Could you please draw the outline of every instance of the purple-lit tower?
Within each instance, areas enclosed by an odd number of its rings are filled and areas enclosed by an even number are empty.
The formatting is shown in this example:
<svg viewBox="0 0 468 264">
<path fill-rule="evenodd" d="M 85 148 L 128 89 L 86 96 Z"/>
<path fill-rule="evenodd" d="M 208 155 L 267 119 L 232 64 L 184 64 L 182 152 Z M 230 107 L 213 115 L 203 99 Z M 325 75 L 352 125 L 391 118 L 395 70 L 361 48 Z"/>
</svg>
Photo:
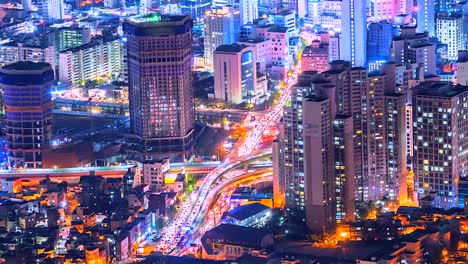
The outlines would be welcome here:
<svg viewBox="0 0 468 264">
<path fill-rule="evenodd" d="M 8 163 L 11 168 L 42 168 L 42 151 L 48 144 L 51 137 L 52 119 L 52 104 L 50 90 L 54 80 L 54 72 L 49 63 L 37 63 L 26 61 L 22 61 L 5 66 L 0 69 L 0 87 L 4 92 L 4 100 L 6 116 L 6 127 L 8 158 Z"/>
</svg>

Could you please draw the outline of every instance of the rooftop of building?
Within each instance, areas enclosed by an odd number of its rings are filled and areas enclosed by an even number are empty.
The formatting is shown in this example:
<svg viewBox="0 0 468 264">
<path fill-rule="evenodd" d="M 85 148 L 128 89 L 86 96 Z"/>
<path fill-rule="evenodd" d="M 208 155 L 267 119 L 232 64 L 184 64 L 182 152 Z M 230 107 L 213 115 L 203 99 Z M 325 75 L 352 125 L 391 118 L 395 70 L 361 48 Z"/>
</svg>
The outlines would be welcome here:
<svg viewBox="0 0 468 264">
<path fill-rule="evenodd" d="M 142 264 L 153 264 L 157 263 L 166 264 L 217 264 L 226 263 L 225 261 L 221 261 L 209 260 L 199 259 L 188 257 L 167 256 L 163 256 L 156 254 L 147 257 L 143 260 L 137 263 Z"/>
<path fill-rule="evenodd" d="M 239 43 L 245 43 L 256 44 L 268 41 L 262 38 L 257 38 L 255 39 L 245 39 L 238 42 Z"/>
<path fill-rule="evenodd" d="M 226 217 L 228 217 L 241 221 L 246 219 L 252 216 L 265 211 L 270 210 L 270 208 L 269 207 L 259 203 L 251 203 L 253 204 L 249 204 L 237 207 L 227 213 Z"/>
<path fill-rule="evenodd" d="M 273 26 L 271 26 L 268 30 L 268 32 L 284 33 L 285 33 L 289 30 L 288 29 L 287 27 L 283 27 L 275 25 Z"/>
<path fill-rule="evenodd" d="M 8 70 L 27 71 L 34 71 L 47 70 L 52 67 L 49 63 L 39 62 L 24 61 L 21 61 L 6 65 L 1 68 L 3 70 Z"/>
<path fill-rule="evenodd" d="M 244 247 L 261 249 L 262 240 L 268 235 L 273 233 L 270 230 L 257 228 L 253 228 L 235 225 L 227 224 L 221 224 L 206 232 L 201 239 L 202 245 L 208 253 L 211 253 L 213 249 L 211 245 L 213 243 L 224 243 L 232 245 L 236 245 Z"/>
<path fill-rule="evenodd" d="M 284 16 L 291 15 L 295 14 L 295 12 L 290 10 L 286 10 L 282 11 L 276 14 L 272 14 L 271 16 Z"/>
<path fill-rule="evenodd" d="M 161 23 L 182 22 L 185 20 L 190 18 L 190 16 L 186 15 L 169 15 L 157 13 L 150 13 L 148 14 L 140 15 L 127 18 L 125 21 L 128 23 L 135 25 L 155 25 Z"/>
<path fill-rule="evenodd" d="M 216 48 L 215 52 L 233 53 L 235 53 L 240 52 L 247 47 L 248 47 L 247 45 L 234 43 L 235 44 L 229 44 L 221 45 Z"/>
<path fill-rule="evenodd" d="M 468 91 L 468 87 L 459 85 L 454 85 L 450 83 L 438 81 L 427 81 L 420 83 L 417 87 L 417 96 L 428 96 L 448 98 L 456 97 L 457 96 Z"/>
<path fill-rule="evenodd" d="M 106 37 L 101 37 L 92 39 L 90 42 L 82 45 L 65 50 L 60 53 L 73 52 L 77 52 L 83 50 L 84 50 L 95 47 L 95 46 L 99 45 L 113 41 L 117 40 L 120 38 L 117 36 L 110 36 Z"/>
</svg>

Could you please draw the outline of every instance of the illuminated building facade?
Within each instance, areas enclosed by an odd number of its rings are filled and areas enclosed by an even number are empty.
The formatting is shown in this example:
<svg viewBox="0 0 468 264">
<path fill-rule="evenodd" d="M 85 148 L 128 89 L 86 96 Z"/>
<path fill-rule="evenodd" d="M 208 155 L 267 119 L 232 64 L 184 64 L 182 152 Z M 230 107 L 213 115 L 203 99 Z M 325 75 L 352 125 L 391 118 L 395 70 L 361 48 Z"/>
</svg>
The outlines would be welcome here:
<svg viewBox="0 0 468 264">
<path fill-rule="evenodd" d="M 234 10 L 232 6 L 224 6 L 223 8 L 205 12 L 204 22 L 205 26 L 204 45 L 205 69 L 213 70 L 213 54 L 217 47 L 221 45 L 232 44 L 240 40 L 240 12 Z"/>
<path fill-rule="evenodd" d="M 435 14 L 435 0 L 416 0 L 417 18 L 417 30 L 416 28 L 417 33 L 422 33 L 427 32 L 430 38 L 431 37 L 436 37 L 435 26 L 436 19 Z"/>
<path fill-rule="evenodd" d="M 353 67 L 361 67 L 366 65 L 366 35 L 367 31 L 366 28 L 367 24 L 366 19 L 366 1 L 362 0 L 344 0 L 342 3 L 342 10 L 341 23 L 342 27 L 341 32 L 341 39 L 340 50 L 341 60 L 350 61 Z"/>
<path fill-rule="evenodd" d="M 321 44 L 320 41 L 313 41 L 310 46 L 307 46 L 304 50 L 302 54 L 301 65 L 301 71 L 313 71 L 322 72 L 328 69 L 329 58 L 329 54 L 328 45 Z"/>
<path fill-rule="evenodd" d="M 16 62 L 21 61 L 43 62 L 48 63 L 55 69 L 55 50 L 54 46 L 46 46 L 46 47 L 26 45 L 22 43 L 11 42 L 0 45 L 0 66 L 2 66 Z"/>
<path fill-rule="evenodd" d="M 468 130 L 466 119 L 468 112 L 468 89 L 463 86 L 455 86 L 442 82 L 425 82 L 420 85 L 413 100 L 414 142 L 415 152 L 414 150 L 415 187 L 421 197 L 435 191 L 440 199 L 440 203 L 435 206 L 447 209 L 458 206 L 458 188 L 459 178 L 468 174 L 468 145 L 465 136 Z"/>
<path fill-rule="evenodd" d="M 40 18 L 46 21 L 48 21 L 52 22 L 64 19 L 64 8 L 65 2 L 62 0 L 39 0 L 38 3 L 38 10 Z"/>
<path fill-rule="evenodd" d="M 211 1 L 207 0 L 183 0 L 180 2 L 180 6 L 182 14 L 186 14 L 191 15 L 192 19 L 196 20 L 201 19 L 204 17 L 206 11 L 207 13 L 211 7 Z"/>
<path fill-rule="evenodd" d="M 399 200 L 401 205 L 407 201 L 407 180 L 406 161 L 407 157 L 406 150 L 406 107 L 406 95 L 389 92 L 384 95 L 385 100 L 384 123 L 383 122 L 385 131 L 384 133 L 386 149 L 386 187 L 385 194 L 392 200 Z"/>
<path fill-rule="evenodd" d="M 458 54 L 459 50 L 464 50 L 466 46 L 465 47 L 464 34 L 463 36 L 464 28 L 464 24 L 462 15 L 457 13 L 449 14 L 445 13 L 439 13 L 437 17 L 437 29 L 436 31 L 437 35 L 437 39 L 442 43 L 447 45 L 447 57 L 449 60 L 456 61 L 458 58 Z"/>
<path fill-rule="evenodd" d="M 239 104 L 243 102 L 254 102 L 257 92 L 256 86 L 257 78 L 255 48 L 244 45 L 233 44 L 231 45 L 222 45 L 217 48 L 214 53 L 214 79 L 215 85 L 214 94 L 216 99 L 236 104 Z"/>
<path fill-rule="evenodd" d="M 68 27 L 59 28 L 56 33 L 57 34 L 56 47 L 56 51 L 60 52 L 69 49 L 83 45 L 89 43 L 91 39 L 91 30 L 88 28 L 74 26 Z"/>
<path fill-rule="evenodd" d="M 98 39 L 86 44 L 60 52 L 59 57 L 59 80 L 64 83 L 75 85 L 83 85 L 88 81 L 93 81 L 101 79 L 110 79 L 123 72 L 124 67 L 123 62 L 123 55 L 122 44 L 119 37 L 113 37 L 108 39 Z"/>
<path fill-rule="evenodd" d="M 48 63 L 18 62 L 3 67 L 0 71 L 0 86 L 4 92 L 4 101 L 6 113 L 5 117 L 8 157 L 8 163 L 10 168 L 42 168 L 42 149 L 47 147 L 51 137 L 52 127 L 52 104 L 50 90 L 54 80 L 54 71 Z"/>
<path fill-rule="evenodd" d="M 382 21 L 378 23 L 371 23 L 368 25 L 367 40 L 367 59 L 368 63 L 382 60 L 387 61 L 388 60 L 389 52 L 394 32 L 393 25 L 386 21 Z"/>
<path fill-rule="evenodd" d="M 127 41 L 127 52 L 131 130 L 135 140 L 135 146 L 138 152 L 148 158 L 163 152 L 171 152 L 183 153 L 190 149 L 193 141 L 194 121 L 194 114 L 192 84 L 192 21 L 189 15 L 176 16 L 153 14 L 138 16 L 126 19 L 123 26 Z"/>
</svg>

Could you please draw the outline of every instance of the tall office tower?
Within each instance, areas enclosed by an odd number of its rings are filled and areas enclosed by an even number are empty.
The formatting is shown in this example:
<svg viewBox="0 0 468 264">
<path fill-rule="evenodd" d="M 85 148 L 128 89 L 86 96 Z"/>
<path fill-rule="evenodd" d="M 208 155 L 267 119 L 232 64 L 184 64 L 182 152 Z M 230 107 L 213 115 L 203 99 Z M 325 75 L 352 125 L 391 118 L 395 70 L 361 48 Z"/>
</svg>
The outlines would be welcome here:
<svg viewBox="0 0 468 264">
<path fill-rule="evenodd" d="M 463 33 L 464 32 L 463 27 L 464 27 L 463 16 L 458 13 L 450 14 L 442 12 L 437 15 L 437 39 L 442 43 L 447 45 L 447 51 L 448 59 L 454 61 L 458 60 L 458 51 L 465 49 L 465 45 Z"/>
<path fill-rule="evenodd" d="M 435 58 L 436 56 L 435 45 L 429 42 L 429 37 L 427 33 L 416 33 L 415 27 L 402 27 L 400 35 L 393 38 L 390 48 L 390 60 L 398 64 L 406 65 L 408 63 L 415 63 L 424 66 L 424 75 L 436 75 L 436 62 Z"/>
<path fill-rule="evenodd" d="M 415 150 L 414 164 L 415 168 L 416 188 L 420 196 L 436 192 L 439 198 L 434 201 L 436 207 L 449 208 L 458 206 L 458 181 L 460 177 L 468 175 L 468 142 L 464 136 L 468 130 L 468 125 L 466 121 L 468 96 L 468 89 L 464 86 L 456 86 L 443 82 L 424 82 L 418 88 L 413 103 Z"/>
<path fill-rule="evenodd" d="M 342 17 L 341 15 L 342 22 L 340 52 L 341 60 L 350 61 L 353 67 L 361 67 L 366 66 L 366 35 L 367 31 L 366 28 L 367 24 L 366 19 L 366 2 L 363 0 L 344 0 L 342 3 Z"/>
<path fill-rule="evenodd" d="M 79 27 L 75 25 L 75 26 L 59 28 L 55 33 L 56 35 L 56 51 L 58 52 L 62 51 L 89 43 L 91 40 L 91 30 L 88 28 Z"/>
<path fill-rule="evenodd" d="M 222 45 L 217 48 L 214 53 L 214 80 L 215 84 L 214 95 L 215 99 L 225 101 L 230 103 L 239 104 L 243 102 L 253 103 L 259 93 L 257 90 L 256 81 L 256 65 L 255 48 L 244 45 L 233 44 L 231 45 Z"/>
<path fill-rule="evenodd" d="M 235 10 L 230 6 L 225 6 L 220 9 L 205 12 L 204 48 L 205 66 L 206 69 L 213 70 L 213 54 L 217 47 L 221 45 L 232 44 L 240 40 L 240 12 Z"/>
<path fill-rule="evenodd" d="M 335 176 L 334 183 L 336 210 L 335 217 L 336 223 L 355 221 L 355 200 L 354 163 L 353 129 L 352 127 L 353 121 L 352 116 L 338 115 L 333 119 L 333 141 L 335 169 L 334 178 Z"/>
<path fill-rule="evenodd" d="M 198 20 L 203 18 L 206 12 L 210 10 L 212 4 L 210 0 L 181 0 L 180 5 L 181 10 L 182 14 L 190 14 L 193 20 Z"/>
<path fill-rule="evenodd" d="M 151 9 L 155 7 L 155 2 L 154 4 L 153 0 L 140 0 L 136 3 L 138 3 L 138 13 L 139 15 L 143 15 L 149 13 Z"/>
<path fill-rule="evenodd" d="M 325 0 L 321 2 L 321 8 L 319 18 L 319 24 L 323 30 L 329 30 L 333 31 L 340 32 L 342 27 L 341 25 L 342 9 L 342 1 L 336 0 Z"/>
<path fill-rule="evenodd" d="M 321 13 L 322 5 L 320 0 L 307 0 L 306 6 L 307 4 L 307 9 L 306 22 L 307 20 L 309 24 L 314 25 L 319 25 L 320 23 L 320 17 Z"/>
<path fill-rule="evenodd" d="M 389 22 L 393 21 L 395 14 L 395 3 L 396 5 L 395 0 L 371 0 L 371 5 L 370 11 L 371 15 L 370 20 L 373 22 L 379 22 L 384 20 Z"/>
<path fill-rule="evenodd" d="M 179 16 L 162 15 L 155 13 L 137 16 L 126 19 L 123 26 L 127 39 L 129 94 L 131 130 L 135 140 L 138 152 L 148 156 L 155 156 L 163 152 L 183 152 L 189 149 L 193 143 L 194 117 L 191 67 L 192 61 L 192 21 L 189 15 Z"/>
<path fill-rule="evenodd" d="M 25 12 L 30 12 L 32 7 L 32 3 L 31 2 L 33 1 L 29 0 L 22 0 L 22 7 Z"/>
<path fill-rule="evenodd" d="M 298 31 L 296 20 L 296 13 L 293 11 L 284 11 L 278 14 L 271 14 L 270 17 L 272 20 L 273 24 L 278 26 L 287 28 L 288 30 L 287 31 L 290 37 L 292 36 L 296 36 L 297 34 L 297 29 Z"/>
<path fill-rule="evenodd" d="M 380 73 L 372 73 L 368 75 L 367 100 L 365 105 L 367 108 L 367 146 L 367 170 L 367 185 L 369 189 L 368 195 L 368 200 L 377 200 L 383 198 L 387 193 L 386 185 L 387 167 L 387 159 L 386 155 L 387 147 L 385 128 L 384 104 L 385 104 L 384 98 L 385 84 L 386 84 L 385 75 Z"/>
<path fill-rule="evenodd" d="M 21 61 L 43 62 L 48 63 L 55 69 L 55 50 L 53 46 L 37 46 L 25 45 L 24 43 L 11 42 L 0 45 L 0 66 L 2 66 L 16 62 Z"/>
<path fill-rule="evenodd" d="M 339 33 L 331 33 L 328 40 L 329 60 L 330 61 L 340 60 L 340 43 L 341 42 Z"/>
<path fill-rule="evenodd" d="M 407 195 L 406 148 L 406 96 L 403 94 L 398 94 L 391 92 L 387 92 L 385 95 L 385 100 L 384 123 L 385 133 L 384 135 L 386 139 L 385 143 L 386 153 L 386 187 L 385 194 L 392 200 L 398 200 L 402 206 L 407 200 Z"/>
<path fill-rule="evenodd" d="M 75 85 L 83 85 L 88 81 L 100 79 L 104 77 L 111 79 L 117 77 L 117 75 L 122 74 L 124 69 L 123 60 L 123 46 L 119 37 L 111 37 L 107 38 L 94 39 L 92 42 L 60 52 L 59 57 L 59 80 L 64 83 Z"/>
<path fill-rule="evenodd" d="M 307 0 L 284 0 L 283 3 L 285 5 L 286 9 L 291 11 L 295 11 L 299 19 L 303 19 L 306 16 L 307 12 Z"/>
<path fill-rule="evenodd" d="M 259 13 L 258 8 L 258 0 L 229 0 L 234 2 L 229 4 L 233 5 L 236 9 L 236 6 L 240 12 L 241 20 L 241 25 L 245 25 L 245 24 L 253 22 L 254 20 L 258 18 Z"/>
<path fill-rule="evenodd" d="M 311 45 L 306 47 L 302 53 L 301 64 L 301 71 L 313 71 L 322 72 L 328 69 L 329 58 L 329 54 L 328 45 L 323 44 L 317 40 L 316 41 L 312 41 Z"/>
<path fill-rule="evenodd" d="M 283 118 L 284 128 L 284 172 L 286 200 L 286 208 L 289 213 L 300 217 L 304 217 L 305 200 L 304 189 L 304 151 L 303 146 L 304 142 L 303 135 L 303 101 L 306 96 L 313 95 L 314 90 L 312 84 L 317 72 L 303 72 L 298 78 L 298 82 L 291 87 L 291 102 L 285 105 Z"/>
<path fill-rule="evenodd" d="M 42 168 L 42 149 L 46 148 L 51 137 L 52 121 L 52 104 L 50 88 L 53 84 L 54 78 L 54 71 L 50 65 L 46 63 L 22 62 L 17 62 L 0 68 L 0 86 L 4 93 L 4 101 L 6 113 L 5 117 L 8 157 L 8 163 L 11 168 Z"/>
<path fill-rule="evenodd" d="M 416 0 L 417 8 L 417 27 L 416 32 L 421 33 L 427 32 L 430 38 L 431 37 L 436 37 L 435 26 L 436 19 L 435 16 L 435 0 Z"/>
<path fill-rule="evenodd" d="M 392 25 L 386 21 L 382 21 L 377 23 L 371 23 L 368 25 L 367 40 L 367 60 L 369 63 L 377 61 L 387 61 L 389 56 L 389 52 L 392 40 L 394 34 L 394 30 Z"/>
<path fill-rule="evenodd" d="M 412 11 L 414 5 L 413 0 L 396 0 L 395 3 L 395 15 L 409 15 L 413 12 Z"/>
<path fill-rule="evenodd" d="M 40 18 L 46 21 L 53 22 L 58 20 L 62 20 L 64 17 L 64 1 L 62 0 L 40 0 L 38 3 L 38 10 Z"/>
</svg>

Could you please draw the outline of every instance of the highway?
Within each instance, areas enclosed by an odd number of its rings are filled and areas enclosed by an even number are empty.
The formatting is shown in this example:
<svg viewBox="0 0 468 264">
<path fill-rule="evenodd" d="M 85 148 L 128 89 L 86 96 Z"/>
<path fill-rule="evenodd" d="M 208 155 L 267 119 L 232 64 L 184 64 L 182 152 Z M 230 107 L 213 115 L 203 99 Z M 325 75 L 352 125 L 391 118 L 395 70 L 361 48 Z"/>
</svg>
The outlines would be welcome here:
<svg viewBox="0 0 468 264">
<path fill-rule="evenodd" d="M 245 139 L 239 140 L 221 165 L 212 171 L 203 179 L 199 189 L 193 192 L 186 201 L 182 202 L 176 215 L 170 223 L 160 231 L 162 237 L 156 245 L 154 250 L 166 254 L 178 254 L 179 250 L 177 249 L 181 243 L 184 244 L 186 239 L 194 234 L 197 230 L 201 222 L 204 218 L 208 207 L 215 196 L 213 191 L 216 187 L 215 183 L 225 175 L 227 180 L 234 180 L 242 174 L 236 173 L 232 171 L 236 166 L 248 163 L 250 161 L 258 159 L 260 155 L 252 156 L 252 154 L 261 141 L 263 132 L 268 130 L 271 126 L 276 126 L 282 117 L 284 104 L 290 100 L 291 88 L 297 81 L 297 76 L 300 67 L 295 67 L 287 75 L 283 86 L 281 95 L 274 106 L 259 115 L 255 126 L 247 132 Z"/>
<path fill-rule="evenodd" d="M 166 255 L 176 249 L 184 235 L 184 234 L 191 235 L 193 226 L 197 226 L 202 219 L 203 219 L 207 204 L 211 200 L 207 197 L 211 197 L 210 193 L 216 181 L 224 176 L 227 178 L 234 178 L 242 174 L 242 171 L 236 170 L 236 168 L 256 161 L 269 156 L 272 154 L 259 153 L 258 155 L 247 158 L 243 161 L 238 160 L 238 161 L 232 163 L 224 162 L 217 168 L 206 175 L 202 181 L 199 189 L 194 191 L 185 201 L 180 204 L 179 209 L 177 213 L 169 224 L 161 230 L 161 238 L 155 247 L 155 251 L 161 252 Z"/>
</svg>

